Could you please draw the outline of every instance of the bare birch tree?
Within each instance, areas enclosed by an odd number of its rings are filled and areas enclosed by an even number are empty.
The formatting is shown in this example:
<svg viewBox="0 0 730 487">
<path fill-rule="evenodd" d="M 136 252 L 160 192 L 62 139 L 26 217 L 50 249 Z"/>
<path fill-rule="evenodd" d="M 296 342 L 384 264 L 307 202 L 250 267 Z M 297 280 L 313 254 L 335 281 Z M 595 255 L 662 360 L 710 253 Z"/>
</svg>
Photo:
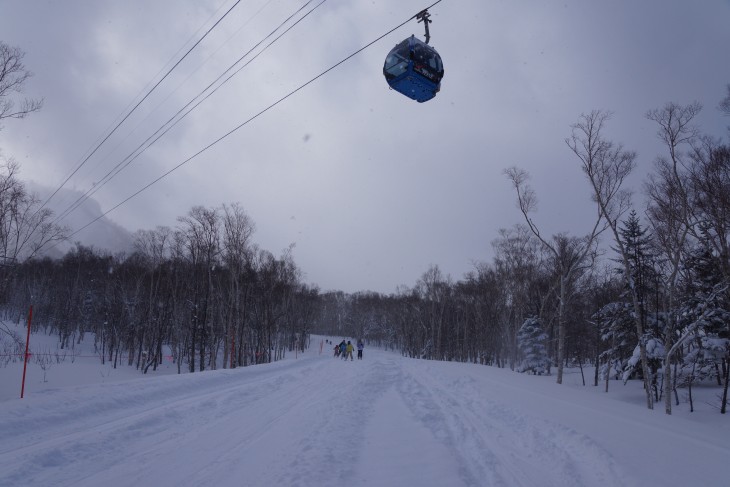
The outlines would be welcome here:
<svg viewBox="0 0 730 487">
<path fill-rule="evenodd" d="M 209 319 L 213 283 L 212 274 L 215 266 L 218 262 L 220 250 L 220 217 L 217 209 L 208 209 L 201 206 L 191 208 L 187 216 L 177 218 L 181 225 L 180 229 L 185 237 L 185 246 L 193 274 L 192 284 L 191 321 L 191 345 L 190 352 L 193 356 L 197 347 L 199 351 L 199 371 L 205 371 L 206 351 L 210 344 L 211 333 Z M 211 362 L 211 366 L 215 369 L 215 364 Z M 211 347 L 210 353 L 214 353 Z"/>
<path fill-rule="evenodd" d="M 510 368 L 514 370 L 517 353 L 517 333 L 526 316 L 540 314 L 542 303 L 532 303 L 531 297 L 537 281 L 541 278 L 543 263 L 543 256 L 540 242 L 525 225 L 516 225 L 511 229 L 500 229 L 499 233 L 500 237 L 491 243 L 494 250 L 495 278 L 500 284 L 496 288 L 500 293 L 486 298 L 493 304 L 500 303 L 498 314 L 495 318 L 499 326 L 501 338 L 496 359 L 501 367 L 506 359 Z"/>
<path fill-rule="evenodd" d="M 244 286 L 244 273 L 252 258 L 251 239 L 255 229 L 255 223 L 239 204 L 222 205 L 223 221 L 223 257 L 229 273 L 228 292 L 228 298 L 225 328 L 228 346 L 224 348 L 224 365 L 230 363 L 231 369 L 237 365 L 236 357 L 242 357 L 242 353 L 237 354 L 235 349 L 237 341 L 243 343 L 242 339 L 245 334 L 245 323 L 247 298 L 249 294 L 249 286 Z"/>
<path fill-rule="evenodd" d="M 695 146 L 691 176 L 695 208 L 702 222 L 703 236 L 716 255 L 723 278 L 726 283 L 730 283 L 730 146 L 721 144 L 717 141 L 709 138 L 703 138 L 702 143 Z M 726 413 L 730 380 L 730 347 L 726 346 L 724 370 L 725 380 L 721 403 L 721 412 Z M 730 301 L 730 287 L 726 286 L 723 292 L 726 301 Z M 725 336 L 730 338 L 730 322 L 725 322 Z"/>
<path fill-rule="evenodd" d="M 52 223 L 52 211 L 46 208 L 40 208 L 40 202 L 37 197 L 27 192 L 22 182 L 18 179 L 19 165 L 13 160 L 4 160 L 0 158 L 0 265 L 17 263 L 34 257 L 46 246 L 64 239 L 67 232 L 65 228 Z"/>
<path fill-rule="evenodd" d="M 671 359 L 677 348 L 672 344 L 677 326 L 676 316 L 672 311 L 676 306 L 679 292 L 678 285 L 683 258 L 686 254 L 688 238 L 695 232 L 696 218 L 693 211 L 692 185 L 690 179 L 691 161 L 681 148 L 691 146 L 698 137 L 698 132 L 691 122 L 701 110 L 701 105 L 696 102 L 685 106 L 669 103 L 662 108 L 649 111 L 645 116 L 659 125 L 657 136 L 667 147 L 668 157 L 660 157 L 655 161 L 656 174 L 650 176 L 645 188 L 650 200 L 647 213 L 658 245 L 666 258 L 667 268 L 664 277 L 664 310 L 666 315 L 664 339 L 665 353 L 664 363 L 665 413 L 671 415 Z"/>
<path fill-rule="evenodd" d="M 28 193 L 23 184 L 18 178 L 19 164 L 12 159 L 5 159 L 0 152 L 0 272 L 4 272 L 4 266 L 13 265 L 37 255 L 42 248 L 56 241 L 64 239 L 67 231 L 63 228 L 51 222 L 52 212 L 45 208 L 41 208 L 40 201 L 33 195 Z M 0 131 L 4 119 L 20 119 L 41 108 L 42 100 L 25 98 L 16 106 L 16 95 L 22 93 L 25 83 L 32 73 L 26 69 L 22 62 L 24 54 L 19 48 L 9 46 L 0 40 Z M 0 282 L 0 297 L 5 293 Z"/>
<path fill-rule="evenodd" d="M 530 230 L 552 256 L 555 264 L 558 278 L 556 285 L 558 300 L 558 343 L 557 366 L 557 383 L 562 384 L 565 355 L 565 346 L 567 311 L 566 307 L 571 297 L 572 284 L 584 271 L 592 265 L 597 238 L 606 228 L 602 223 L 602 213 L 598 211 L 592 227 L 588 234 L 581 238 L 570 238 L 564 234 L 555 235 L 550 241 L 544 237 L 530 215 L 537 207 L 537 199 L 533 189 L 526 183 L 529 177 L 526 171 L 513 167 L 506 170 L 505 173 L 512 183 L 517 194 L 517 200 L 518 206 Z"/>
<path fill-rule="evenodd" d="M 612 117 L 610 112 L 595 110 L 587 114 L 583 114 L 573 128 L 572 136 L 565 141 L 581 162 L 582 169 L 590 184 L 594 199 L 603 218 L 613 234 L 616 249 L 619 253 L 624 270 L 625 283 L 632 297 L 634 309 L 639 309 L 639 299 L 634 284 L 631 280 L 631 268 L 629 252 L 622 240 L 619 227 L 620 220 L 631 206 L 631 193 L 623 188 L 623 184 L 635 166 L 636 153 L 631 151 L 625 151 L 621 145 L 616 145 L 604 138 L 603 133 L 606 122 Z M 639 345 L 644 384 L 648 408 L 653 410 L 653 400 L 651 392 L 652 379 L 647 357 L 643 326 L 639 315 L 635 312 L 635 322 Z"/>
</svg>

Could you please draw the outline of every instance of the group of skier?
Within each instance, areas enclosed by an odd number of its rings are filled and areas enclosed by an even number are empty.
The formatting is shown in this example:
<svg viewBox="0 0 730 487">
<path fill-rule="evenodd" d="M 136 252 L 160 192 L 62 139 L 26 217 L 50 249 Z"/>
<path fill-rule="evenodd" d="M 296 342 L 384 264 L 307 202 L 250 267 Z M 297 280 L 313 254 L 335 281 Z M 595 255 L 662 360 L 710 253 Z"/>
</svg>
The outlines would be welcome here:
<svg viewBox="0 0 730 487">
<path fill-rule="evenodd" d="M 351 342 L 343 339 L 340 343 L 334 346 L 334 357 L 340 357 L 344 360 L 350 359 L 351 361 L 354 360 L 353 355 L 355 348 Z M 357 356 L 358 360 L 362 360 L 363 356 L 364 343 L 361 339 L 357 341 Z"/>
</svg>

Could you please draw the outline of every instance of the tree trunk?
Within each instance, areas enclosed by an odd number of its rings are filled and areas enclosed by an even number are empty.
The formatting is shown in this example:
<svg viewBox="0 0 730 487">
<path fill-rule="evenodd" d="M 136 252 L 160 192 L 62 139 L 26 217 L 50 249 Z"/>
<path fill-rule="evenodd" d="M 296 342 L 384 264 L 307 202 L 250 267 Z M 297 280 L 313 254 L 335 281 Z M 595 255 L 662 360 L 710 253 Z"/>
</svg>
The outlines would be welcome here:
<svg viewBox="0 0 730 487">
<path fill-rule="evenodd" d="M 565 318 L 565 304 L 566 294 L 565 277 L 561 276 L 560 281 L 560 292 L 558 318 L 558 334 L 557 381 L 558 384 L 562 384 L 565 355 L 565 331 L 566 327 Z"/>
<path fill-rule="evenodd" d="M 672 415 L 671 395 L 670 393 L 672 384 L 671 377 L 672 377 L 670 359 L 668 355 L 665 357 L 664 368 L 664 387 L 666 391 L 665 400 L 665 414 Z"/>
<path fill-rule="evenodd" d="M 652 381 L 652 375 L 649 368 L 648 364 L 648 360 L 646 350 L 646 346 L 642 339 L 640 343 L 640 353 L 641 357 L 642 367 L 644 378 L 644 386 L 646 394 L 647 400 L 647 405 L 648 409 L 653 409 L 654 405 L 653 398 L 651 393 Z"/>
<path fill-rule="evenodd" d="M 725 367 L 725 380 L 722 398 L 721 405 L 721 414 L 725 414 L 727 409 L 728 389 L 730 378 L 730 367 Z M 730 363 L 730 360 L 726 360 L 726 362 Z"/>
</svg>

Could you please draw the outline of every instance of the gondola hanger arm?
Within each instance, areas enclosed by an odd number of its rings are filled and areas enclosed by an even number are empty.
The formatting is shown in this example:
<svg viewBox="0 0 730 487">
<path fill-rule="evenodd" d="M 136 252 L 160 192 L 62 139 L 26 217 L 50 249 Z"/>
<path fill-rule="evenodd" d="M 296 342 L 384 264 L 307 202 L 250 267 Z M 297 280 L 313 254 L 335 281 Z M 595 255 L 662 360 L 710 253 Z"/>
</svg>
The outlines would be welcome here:
<svg viewBox="0 0 730 487">
<path fill-rule="evenodd" d="M 428 9 L 424 9 L 423 11 L 419 12 L 416 16 L 417 22 L 423 22 L 425 27 L 425 40 L 426 44 L 429 44 L 430 38 L 429 27 L 429 23 L 431 23 L 430 16 Z"/>
</svg>

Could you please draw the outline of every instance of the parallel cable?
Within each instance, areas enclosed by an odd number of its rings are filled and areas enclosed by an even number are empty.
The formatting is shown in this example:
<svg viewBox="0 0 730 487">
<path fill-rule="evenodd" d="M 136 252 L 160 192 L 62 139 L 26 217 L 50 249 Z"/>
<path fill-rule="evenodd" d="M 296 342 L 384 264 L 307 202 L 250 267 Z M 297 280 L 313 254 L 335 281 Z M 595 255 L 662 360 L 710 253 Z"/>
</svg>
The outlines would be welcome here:
<svg viewBox="0 0 730 487">
<path fill-rule="evenodd" d="M 42 210 L 48 203 L 85 164 L 99 149 L 118 129 L 132 114 L 152 93 L 172 72 L 208 35 L 211 31 L 217 27 L 220 23 L 242 0 L 238 0 L 220 17 L 205 33 L 165 74 L 144 96 L 114 127 L 96 146 L 91 153 L 87 155 L 77 167 L 45 201 L 36 211 L 36 214 Z"/>
<path fill-rule="evenodd" d="M 69 238 L 77 234 L 101 219 L 140 194 L 178 169 L 213 147 L 257 118 L 267 112 L 292 96 L 314 82 L 371 46 L 405 25 L 417 17 L 418 13 L 409 18 L 405 21 L 368 43 L 317 75 L 269 105 L 248 119 L 232 129 L 175 166 L 150 182 L 137 191 L 71 234 Z M 438 0 L 425 9 L 431 8 L 443 0 Z"/>
<path fill-rule="evenodd" d="M 99 183 L 94 185 L 90 188 L 54 219 L 52 223 L 56 223 L 68 216 L 95 193 L 115 177 L 148 149 L 163 137 L 189 114 L 264 52 L 326 1 L 322 0 L 309 11 L 290 26 L 268 44 L 247 62 L 241 66 L 193 106 L 186 111 L 196 100 L 202 96 L 239 64 L 243 60 L 259 47 L 305 8 L 314 0 L 309 0 L 281 23 L 271 32 L 240 57 L 211 83 L 179 110 L 159 128 L 128 155 L 101 178 Z"/>
<path fill-rule="evenodd" d="M 152 78 L 142 90 L 137 94 L 123 111 L 110 125 L 108 130 L 125 114 L 128 109 L 134 105 L 136 101 L 141 97 L 159 76 L 177 59 L 179 54 L 184 51 L 189 44 L 198 38 L 198 34 L 208 25 L 213 18 L 218 16 L 219 13 L 228 2 L 224 0 L 218 8 L 191 36 L 159 71 Z M 111 154 L 117 151 L 139 126 L 140 126 L 183 85 L 217 52 L 254 18 L 260 14 L 273 0 L 267 0 L 265 4 L 245 23 L 234 33 L 215 51 L 209 55 L 207 59 L 202 64 L 197 67 L 174 89 L 138 123 L 124 139 L 120 140 L 118 144 L 109 152 Z M 100 164 L 106 160 L 105 158 L 97 164 Z M 95 142 L 88 150 L 94 147 Z M 96 140 L 101 140 L 102 135 Z M 79 199 L 84 199 L 82 195 Z M 98 183 L 92 183 L 93 186 Z M 76 204 L 78 200 L 72 204 Z"/>
<path fill-rule="evenodd" d="M 205 25 L 209 23 L 223 8 L 226 2 L 224 0 L 218 8 L 190 37 L 171 57 L 150 80 L 128 104 L 109 126 L 103 133 L 111 129 L 124 114 L 134 105 L 136 100 L 143 95 L 153 83 L 165 70 L 178 56 L 185 48 L 189 44 L 194 40 L 203 29 Z M 87 151 L 91 151 L 93 147 L 95 147 L 96 142 L 95 141 Z M 102 139 L 103 135 L 100 135 L 97 141 Z"/>
</svg>

